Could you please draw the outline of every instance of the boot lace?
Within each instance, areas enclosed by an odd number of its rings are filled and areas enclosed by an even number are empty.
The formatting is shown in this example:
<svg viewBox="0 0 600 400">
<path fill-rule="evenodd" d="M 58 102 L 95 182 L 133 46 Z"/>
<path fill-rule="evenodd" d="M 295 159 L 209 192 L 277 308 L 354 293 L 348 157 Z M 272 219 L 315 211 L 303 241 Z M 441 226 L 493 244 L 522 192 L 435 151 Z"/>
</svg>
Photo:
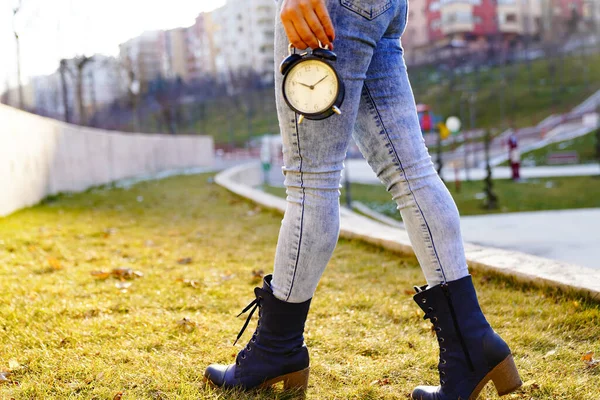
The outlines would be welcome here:
<svg viewBox="0 0 600 400">
<path fill-rule="evenodd" d="M 429 319 L 433 325 L 440 347 L 440 357 L 438 365 L 438 369 L 440 376 L 440 380 L 441 386 L 445 386 L 446 381 L 442 378 L 446 376 L 446 372 L 443 369 L 447 361 L 443 358 L 443 354 L 448 350 L 441 345 L 445 340 L 442 336 L 442 328 L 437 325 L 438 318 L 434 315 L 435 309 L 432 307 L 428 307 L 427 311 L 424 317 L 425 320 Z M 423 303 L 426 303 L 426 299 L 423 299 Z"/>
<path fill-rule="evenodd" d="M 252 351 L 251 343 L 255 343 L 258 336 L 258 327 L 260 326 L 261 306 L 262 297 L 257 296 L 254 300 L 245 307 L 237 316 L 238 317 L 250 310 L 250 312 L 233 345 L 235 345 L 241 337 L 246 329 L 251 319 L 257 308 L 259 309 L 259 319 L 256 330 L 247 346 L 239 352 L 238 359 L 246 359 L 246 352 Z M 239 361 L 236 360 L 236 365 L 240 366 L 239 365 Z"/>
</svg>

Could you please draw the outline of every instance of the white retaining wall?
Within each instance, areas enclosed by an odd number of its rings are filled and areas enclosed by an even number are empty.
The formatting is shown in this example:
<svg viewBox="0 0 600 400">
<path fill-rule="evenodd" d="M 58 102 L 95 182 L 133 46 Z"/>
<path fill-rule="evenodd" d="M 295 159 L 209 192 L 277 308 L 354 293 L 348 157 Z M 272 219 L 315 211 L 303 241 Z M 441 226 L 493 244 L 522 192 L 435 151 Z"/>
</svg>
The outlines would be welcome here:
<svg viewBox="0 0 600 400">
<path fill-rule="evenodd" d="M 0 105 L 0 217 L 21 208 L 35 204 L 48 195 L 64 192 L 74 192 L 126 178 L 191 167 L 207 167 L 213 165 L 214 147 L 212 138 L 205 136 L 182 136 L 135 134 L 81 127 L 27 113 L 4 105 Z"/>
</svg>

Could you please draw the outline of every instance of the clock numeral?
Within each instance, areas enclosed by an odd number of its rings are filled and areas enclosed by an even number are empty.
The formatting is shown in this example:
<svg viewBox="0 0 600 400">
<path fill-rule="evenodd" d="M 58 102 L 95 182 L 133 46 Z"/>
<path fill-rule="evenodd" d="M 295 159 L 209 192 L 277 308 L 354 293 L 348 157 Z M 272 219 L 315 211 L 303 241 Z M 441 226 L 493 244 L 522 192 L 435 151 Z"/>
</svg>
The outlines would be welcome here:
<svg viewBox="0 0 600 400">
<path fill-rule="evenodd" d="M 309 72 L 311 71 L 311 67 L 312 66 L 308 65 L 306 66 L 305 66 L 304 70 L 306 71 L 304 72 Z"/>
<path fill-rule="evenodd" d="M 314 105 L 314 109 L 316 112 L 319 108 L 319 106 L 318 105 Z"/>
<path fill-rule="evenodd" d="M 333 91 L 331 90 L 329 90 L 329 95 L 333 95 Z"/>
<path fill-rule="evenodd" d="M 292 86 L 295 86 L 296 85 L 296 81 L 292 81 Z"/>
</svg>

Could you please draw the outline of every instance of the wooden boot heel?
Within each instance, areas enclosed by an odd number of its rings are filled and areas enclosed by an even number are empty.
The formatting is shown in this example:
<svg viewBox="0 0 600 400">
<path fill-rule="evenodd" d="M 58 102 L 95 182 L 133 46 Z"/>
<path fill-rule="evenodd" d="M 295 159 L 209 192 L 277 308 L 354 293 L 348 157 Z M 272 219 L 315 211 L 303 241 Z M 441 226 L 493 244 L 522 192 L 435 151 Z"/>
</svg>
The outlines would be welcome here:
<svg viewBox="0 0 600 400">
<path fill-rule="evenodd" d="M 513 392 L 523 385 L 512 355 L 510 355 L 490 372 L 490 378 L 493 382 L 499 395 L 502 396 Z"/>
</svg>

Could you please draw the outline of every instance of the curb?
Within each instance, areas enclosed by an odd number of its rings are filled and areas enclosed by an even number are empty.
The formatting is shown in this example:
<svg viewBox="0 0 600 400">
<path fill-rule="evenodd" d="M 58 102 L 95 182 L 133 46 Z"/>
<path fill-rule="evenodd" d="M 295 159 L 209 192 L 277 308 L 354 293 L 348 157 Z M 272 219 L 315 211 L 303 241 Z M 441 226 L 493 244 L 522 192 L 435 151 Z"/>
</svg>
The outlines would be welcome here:
<svg viewBox="0 0 600 400">
<path fill-rule="evenodd" d="M 487 271 L 511 277 L 523 282 L 558 288 L 566 292 L 578 292 L 596 301 L 600 301 L 600 270 L 575 265 L 543 258 L 519 252 L 487 247 L 465 243 L 465 252 L 469 267 L 481 271 Z M 407 232 L 403 229 L 396 228 L 365 217 L 345 208 L 341 208 L 340 236 L 347 239 L 358 239 L 398 253 L 410 255 L 414 254 Z M 231 168 L 221 172 L 215 178 L 216 183 L 234 193 L 267 208 L 284 213 L 286 208 L 286 200 L 251 187 L 260 184 L 262 178 L 260 162 L 253 162 Z"/>
</svg>

